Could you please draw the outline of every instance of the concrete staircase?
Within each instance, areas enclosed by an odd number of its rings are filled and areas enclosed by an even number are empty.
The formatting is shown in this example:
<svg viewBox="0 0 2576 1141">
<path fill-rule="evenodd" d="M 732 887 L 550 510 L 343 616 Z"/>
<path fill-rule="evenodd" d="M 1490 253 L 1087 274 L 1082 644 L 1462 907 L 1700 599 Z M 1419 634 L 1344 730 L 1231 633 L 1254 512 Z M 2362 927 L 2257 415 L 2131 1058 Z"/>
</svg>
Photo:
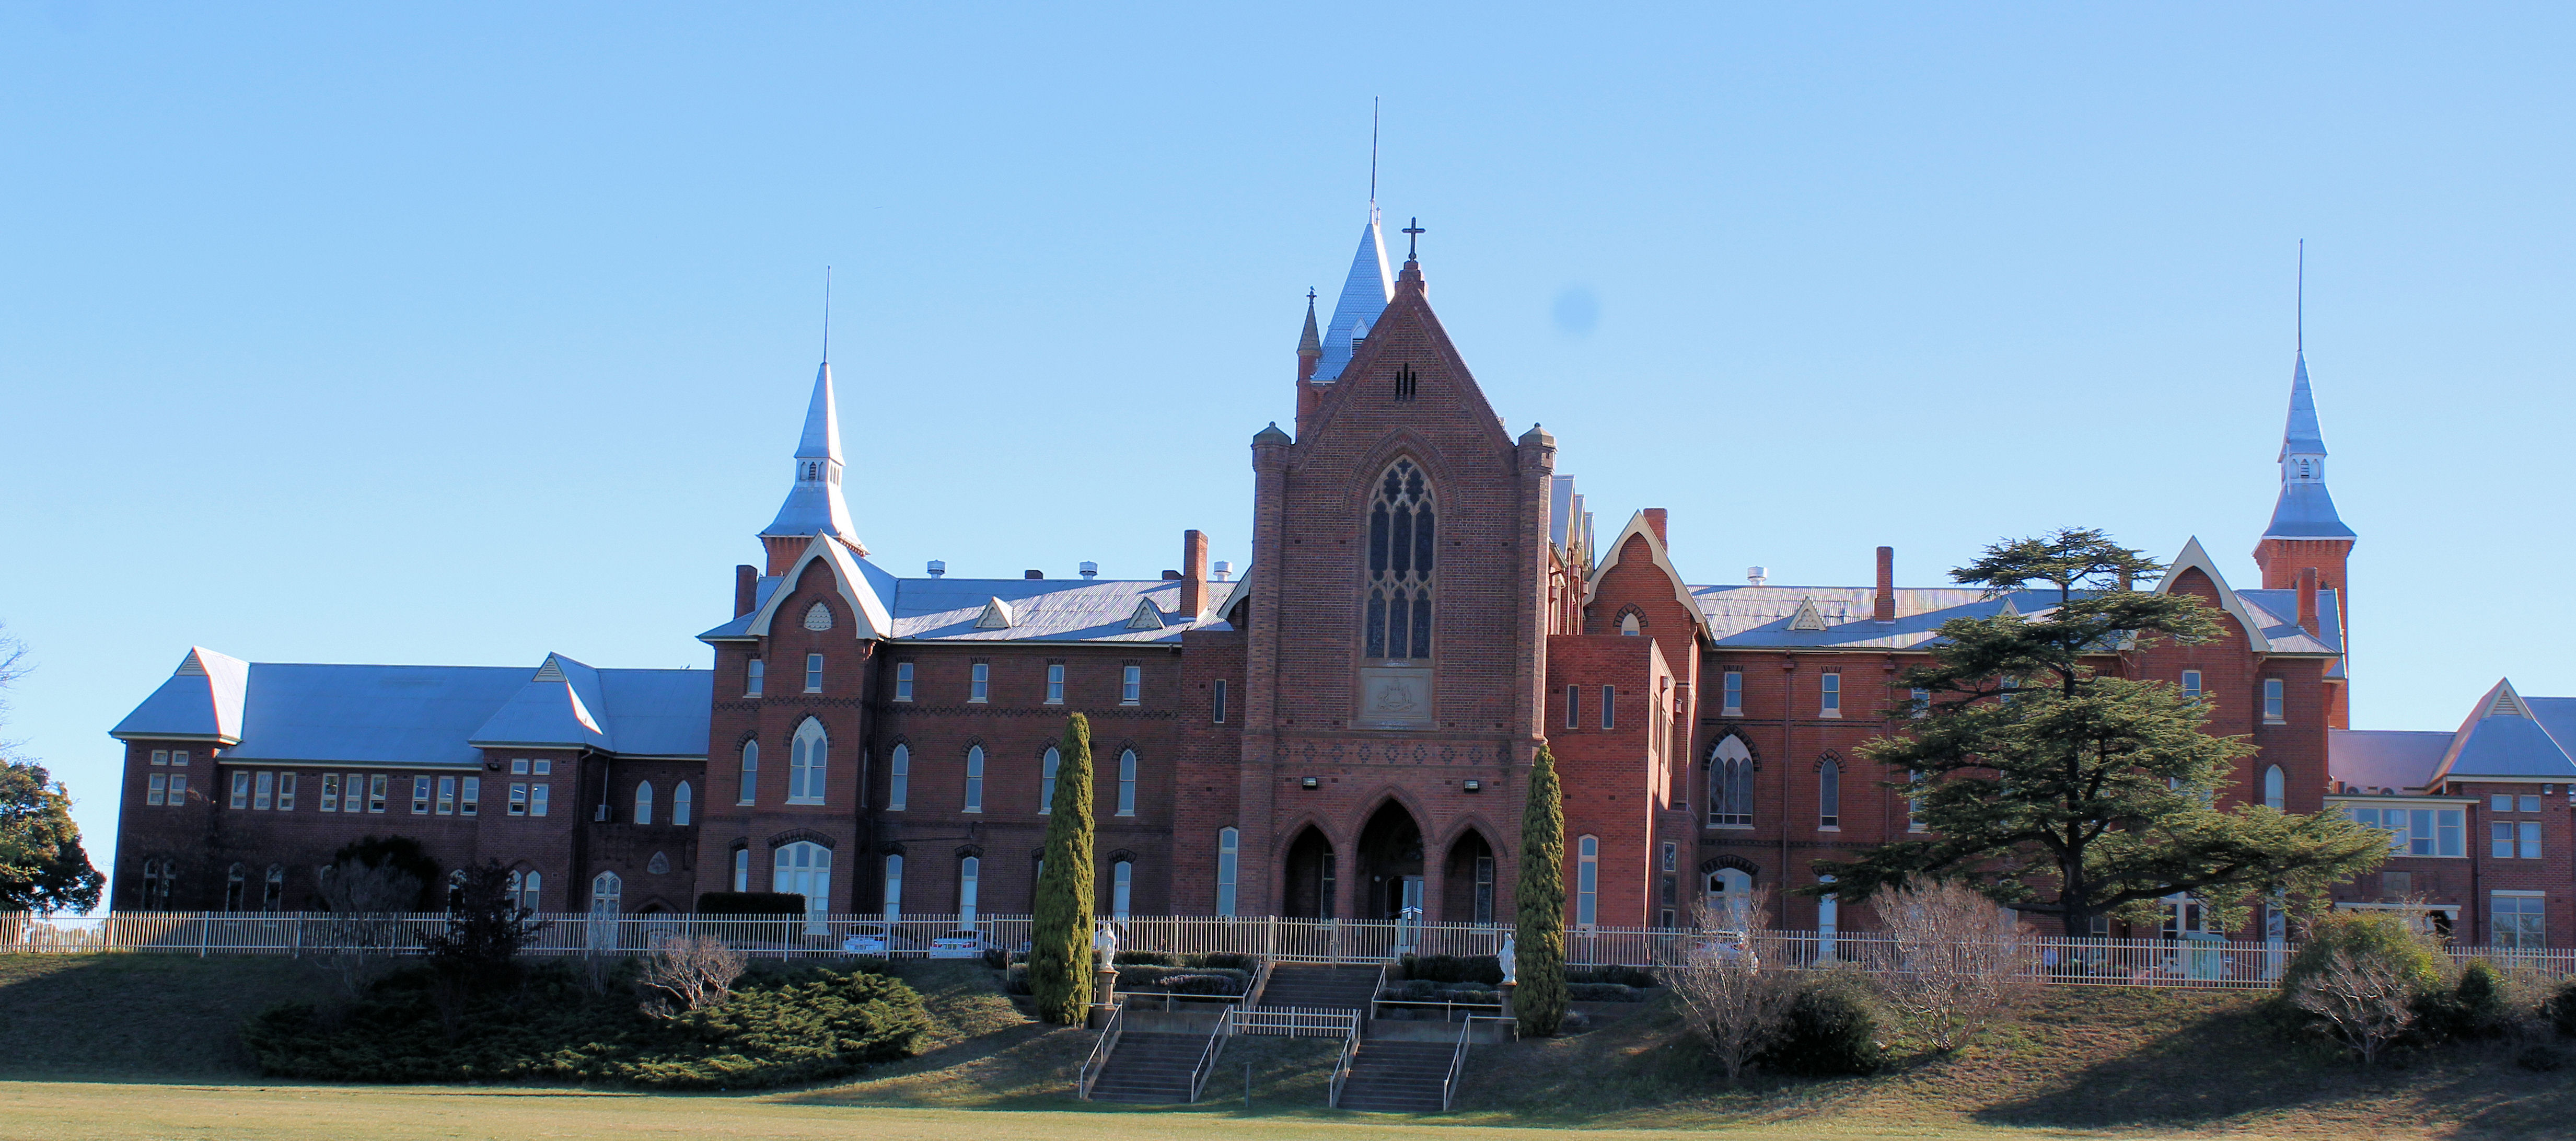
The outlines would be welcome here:
<svg viewBox="0 0 2576 1141">
<path fill-rule="evenodd" d="M 1374 1000 L 1382 968 L 1373 965 L 1365 967 L 1347 966 L 1342 967 L 1302 964 L 1279 964 L 1274 967 L 1259 1003 L 1264 1008 L 1289 1007 L 1351 1010 L 1365 1016 Z"/>
<path fill-rule="evenodd" d="M 1191 1075 L 1209 1042 L 1205 1034 L 1129 1032 L 1120 1035 L 1114 1050 L 1093 1087 L 1091 1096 L 1094 1101 L 1152 1104 L 1180 1103 L 1189 1100 Z"/>
<path fill-rule="evenodd" d="M 1446 1080 L 1455 1050 L 1455 1043 L 1365 1040 L 1359 1048 L 1341 1094 L 1340 1108 L 1359 1112 L 1422 1113 L 1442 1111 L 1442 1082 Z"/>
</svg>

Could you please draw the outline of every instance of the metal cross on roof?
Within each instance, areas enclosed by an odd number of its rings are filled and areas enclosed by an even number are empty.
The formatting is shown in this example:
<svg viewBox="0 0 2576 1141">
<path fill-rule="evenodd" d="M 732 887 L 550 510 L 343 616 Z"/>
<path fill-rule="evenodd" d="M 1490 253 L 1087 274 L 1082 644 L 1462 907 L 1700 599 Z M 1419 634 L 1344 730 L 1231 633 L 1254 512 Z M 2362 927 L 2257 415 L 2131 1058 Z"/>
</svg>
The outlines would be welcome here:
<svg viewBox="0 0 2576 1141">
<path fill-rule="evenodd" d="M 1408 227 L 1401 231 L 1409 236 L 1408 251 L 1408 261 L 1418 261 L 1418 236 L 1428 231 L 1418 226 L 1418 218 L 1411 218 Z"/>
</svg>

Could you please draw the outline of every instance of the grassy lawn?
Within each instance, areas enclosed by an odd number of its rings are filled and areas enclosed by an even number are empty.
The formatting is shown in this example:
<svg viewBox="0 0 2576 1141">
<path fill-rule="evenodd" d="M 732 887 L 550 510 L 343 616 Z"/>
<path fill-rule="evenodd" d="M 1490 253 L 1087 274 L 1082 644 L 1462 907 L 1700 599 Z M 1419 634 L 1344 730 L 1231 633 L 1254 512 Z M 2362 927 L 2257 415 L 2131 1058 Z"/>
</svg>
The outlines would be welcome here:
<svg viewBox="0 0 2576 1141">
<path fill-rule="evenodd" d="M 933 1139 L 1240 1137 L 1256 1141 L 1413 1135 L 1456 1141 L 1573 1128 L 1604 1139 L 1720 1130 L 1734 1137 L 2092 1137 L 2507 1138 L 2576 1136 L 2576 1068 L 2537 1074 L 2515 1065 L 2513 1046 L 2463 1047 L 2365 1070 L 2267 1030 L 2252 996 L 2110 988 L 2053 988 L 2020 1024 L 1954 1056 L 1928 1056 L 1896 1043 L 1894 1065 L 1876 1077 L 1807 1083 L 1756 1079 L 1732 1090 L 1714 1076 L 1672 1012 L 1653 1002 L 1580 1036 L 1475 1048 L 1457 1112 L 1409 1121 L 1322 1109 L 1335 1042 L 1235 1038 L 1198 1107 L 1085 1107 L 1066 1093 L 1093 1036 L 1031 1023 L 977 963 L 915 963 L 903 973 L 924 994 L 935 1028 L 921 1055 L 832 1085 L 756 1093 L 668 1095 L 550 1087 L 364 1087 L 266 1082 L 255 1073 L 234 1037 L 242 1019 L 275 1001 L 329 996 L 333 980 L 310 963 L 120 955 L 0 958 L 0 1138 L 584 1137 L 618 1133 L 676 1137 L 882 1136 Z"/>
</svg>

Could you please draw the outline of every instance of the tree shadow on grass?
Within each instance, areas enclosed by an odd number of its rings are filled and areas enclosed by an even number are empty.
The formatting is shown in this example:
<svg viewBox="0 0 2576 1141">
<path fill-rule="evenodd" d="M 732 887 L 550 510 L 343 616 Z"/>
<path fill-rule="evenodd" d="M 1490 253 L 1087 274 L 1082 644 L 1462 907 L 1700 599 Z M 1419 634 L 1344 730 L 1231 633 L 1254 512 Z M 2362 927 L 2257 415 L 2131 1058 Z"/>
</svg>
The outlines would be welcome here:
<svg viewBox="0 0 2576 1141">
<path fill-rule="evenodd" d="M 336 984 L 311 962 L 286 959 L 196 958 L 183 955 L 127 954 L 0 956 L 0 1043 L 0 1074 L 13 1079 L 127 1082 L 205 1081 L 234 1082 L 257 1079 L 258 1069 L 238 1033 L 247 1018 L 279 1002 L 308 1000 Z"/>
</svg>

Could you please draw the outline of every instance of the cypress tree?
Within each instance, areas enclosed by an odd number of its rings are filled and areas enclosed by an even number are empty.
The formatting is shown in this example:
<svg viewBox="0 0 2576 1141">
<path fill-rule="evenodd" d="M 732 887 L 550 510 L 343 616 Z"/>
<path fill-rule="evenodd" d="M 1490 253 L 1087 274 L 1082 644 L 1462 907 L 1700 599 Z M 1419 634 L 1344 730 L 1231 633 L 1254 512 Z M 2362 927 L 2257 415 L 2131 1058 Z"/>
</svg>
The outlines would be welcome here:
<svg viewBox="0 0 2576 1141">
<path fill-rule="evenodd" d="M 1092 998 L 1092 951 L 1094 874 L 1093 770 L 1087 718 L 1079 712 L 1071 714 L 1059 749 L 1060 759 L 1035 903 L 1028 976 L 1041 1020 L 1062 1024 L 1079 1022 Z"/>
<path fill-rule="evenodd" d="M 1512 1004 L 1523 1033 L 1543 1036 L 1555 1034 L 1566 1013 L 1569 996 L 1565 975 L 1565 908 L 1563 816 L 1560 788 L 1549 751 L 1543 744 L 1535 755 L 1528 780 L 1517 890 L 1516 968 L 1517 982 Z"/>
</svg>

